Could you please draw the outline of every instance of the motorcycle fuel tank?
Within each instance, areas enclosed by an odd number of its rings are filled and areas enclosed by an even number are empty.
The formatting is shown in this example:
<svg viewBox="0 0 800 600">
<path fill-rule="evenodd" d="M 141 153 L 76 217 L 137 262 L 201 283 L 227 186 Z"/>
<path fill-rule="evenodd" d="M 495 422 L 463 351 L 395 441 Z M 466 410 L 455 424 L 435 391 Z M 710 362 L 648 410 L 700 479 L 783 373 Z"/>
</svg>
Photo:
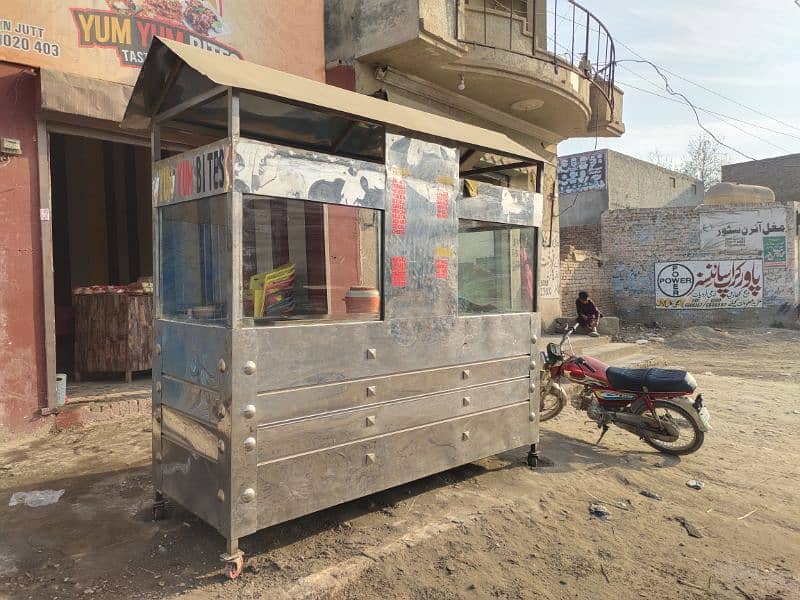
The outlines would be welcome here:
<svg viewBox="0 0 800 600">
<path fill-rule="evenodd" d="M 575 383 L 593 385 L 604 387 L 608 387 L 608 380 L 606 375 L 606 371 L 608 367 L 606 363 L 590 357 L 577 357 L 563 366 L 563 374 L 571 381 Z"/>
</svg>

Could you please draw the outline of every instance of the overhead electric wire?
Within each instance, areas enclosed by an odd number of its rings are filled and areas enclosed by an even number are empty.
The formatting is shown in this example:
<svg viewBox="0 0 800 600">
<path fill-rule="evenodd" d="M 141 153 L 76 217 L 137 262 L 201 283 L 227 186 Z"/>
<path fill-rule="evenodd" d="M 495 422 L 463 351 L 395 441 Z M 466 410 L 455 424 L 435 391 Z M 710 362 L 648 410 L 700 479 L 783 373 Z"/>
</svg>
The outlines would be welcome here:
<svg viewBox="0 0 800 600">
<path fill-rule="evenodd" d="M 800 141 L 800 136 L 767 127 L 729 115 L 721 113 L 708 108 L 696 105 L 699 110 L 716 116 L 720 118 L 734 121 L 775 134 L 782 135 Z M 628 68 L 623 65 L 617 65 L 621 68 L 636 76 L 661 91 L 662 86 L 652 80 L 645 77 L 633 69 Z M 624 84 L 631 88 L 646 92 L 668 100 L 672 102 L 683 104 L 680 100 L 652 92 L 652 91 L 639 88 L 629 83 L 625 82 Z"/>
<path fill-rule="evenodd" d="M 710 130 L 702 123 L 697 109 L 688 97 L 681 92 L 675 91 L 671 86 L 669 80 L 660 69 L 660 67 L 651 61 L 647 60 L 621 59 L 614 63 L 627 62 L 649 64 L 664 81 L 665 89 L 670 95 L 676 96 L 682 98 L 686 104 L 692 111 L 699 127 L 704 131 L 718 144 L 750 160 L 757 160 L 757 159 L 734 147 L 722 141 Z"/>
<path fill-rule="evenodd" d="M 781 151 L 792 154 L 792 150 L 781 146 L 725 120 L 723 115 L 700 107 L 696 107 L 699 111 L 716 116 L 723 119 L 723 123 L 745 134 L 761 141 Z M 618 84 L 641 92 L 646 93 L 665 100 L 683 105 L 684 103 L 677 99 L 667 96 L 630 84 L 630 83 L 617 80 Z"/>
<path fill-rule="evenodd" d="M 670 70 L 665 67 L 660 67 L 663 71 L 673 76 L 712 94 L 724 99 L 750 111 L 763 117 L 767 118 L 793 130 L 800 132 L 800 128 L 745 104 L 733 98 L 727 96 Z M 614 42 L 625 48 L 644 62 L 653 63 L 624 43 L 615 38 Z"/>
</svg>

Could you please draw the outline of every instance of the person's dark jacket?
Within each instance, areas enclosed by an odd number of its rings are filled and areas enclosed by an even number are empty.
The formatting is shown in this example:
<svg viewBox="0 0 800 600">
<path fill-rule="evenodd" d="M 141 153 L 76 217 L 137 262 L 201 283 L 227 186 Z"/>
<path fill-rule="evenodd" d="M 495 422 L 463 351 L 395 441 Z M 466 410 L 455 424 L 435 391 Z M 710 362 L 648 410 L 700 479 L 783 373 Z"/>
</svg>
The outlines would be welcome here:
<svg viewBox="0 0 800 600">
<path fill-rule="evenodd" d="M 584 303 L 577 299 L 576 302 L 576 311 L 578 316 L 599 317 L 600 313 L 596 306 L 590 298 L 588 302 Z"/>
</svg>

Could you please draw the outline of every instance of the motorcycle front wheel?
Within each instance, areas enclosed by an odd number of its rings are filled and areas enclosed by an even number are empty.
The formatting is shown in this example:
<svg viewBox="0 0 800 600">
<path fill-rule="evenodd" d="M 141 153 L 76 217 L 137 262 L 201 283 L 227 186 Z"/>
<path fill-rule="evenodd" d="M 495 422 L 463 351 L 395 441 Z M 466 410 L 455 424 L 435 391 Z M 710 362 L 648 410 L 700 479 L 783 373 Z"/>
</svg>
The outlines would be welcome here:
<svg viewBox="0 0 800 600">
<path fill-rule="evenodd" d="M 540 404 L 539 422 L 546 421 L 555 417 L 562 411 L 566 403 L 567 398 L 564 390 L 559 387 L 549 386 L 543 393 Z"/>
<path fill-rule="evenodd" d="M 697 451 L 702 445 L 704 441 L 704 433 L 686 409 L 681 406 L 671 402 L 655 401 L 655 411 L 659 419 L 667 421 L 678 430 L 679 436 L 677 440 L 669 442 L 649 436 L 647 430 L 642 431 L 644 442 L 663 453 L 673 455 L 686 455 Z M 637 413 L 642 414 L 647 412 L 647 408 L 643 405 Z"/>
</svg>

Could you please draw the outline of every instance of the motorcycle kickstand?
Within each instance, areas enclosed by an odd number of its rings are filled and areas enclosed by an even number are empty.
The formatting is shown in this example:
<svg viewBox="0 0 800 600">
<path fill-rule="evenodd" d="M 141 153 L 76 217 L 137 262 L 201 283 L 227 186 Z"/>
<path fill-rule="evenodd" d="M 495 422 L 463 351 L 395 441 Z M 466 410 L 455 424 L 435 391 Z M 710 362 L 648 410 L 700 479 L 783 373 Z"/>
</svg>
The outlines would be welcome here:
<svg viewBox="0 0 800 600">
<path fill-rule="evenodd" d="M 611 427 L 607 424 L 603 424 L 602 427 L 602 431 L 597 441 L 597 442 L 593 445 L 598 446 L 605 435 L 610 428 Z"/>
</svg>

